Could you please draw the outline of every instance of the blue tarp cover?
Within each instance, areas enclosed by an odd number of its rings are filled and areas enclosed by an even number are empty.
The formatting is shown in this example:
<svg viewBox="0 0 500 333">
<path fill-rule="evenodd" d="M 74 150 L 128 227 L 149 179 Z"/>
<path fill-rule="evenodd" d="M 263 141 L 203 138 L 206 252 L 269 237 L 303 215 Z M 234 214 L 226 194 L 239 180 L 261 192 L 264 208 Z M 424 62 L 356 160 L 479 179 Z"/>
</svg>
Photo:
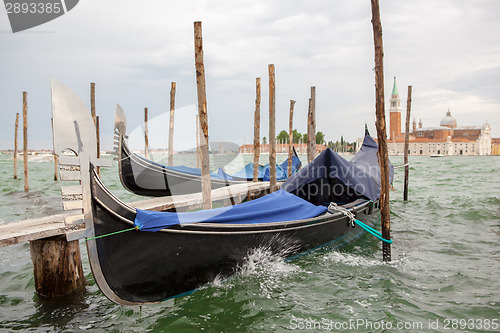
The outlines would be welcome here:
<svg viewBox="0 0 500 333">
<path fill-rule="evenodd" d="M 249 163 L 241 170 L 234 174 L 230 175 L 226 173 L 223 169 L 219 168 L 217 174 L 220 177 L 224 179 L 231 180 L 235 179 L 239 180 L 244 179 L 250 181 L 253 179 L 253 169 L 254 163 Z M 287 158 L 283 163 L 276 165 L 277 175 L 277 181 L 284 180 L 287 178 L 288 162 Z M 270 164 L 264 165 L 259 165 L 258 170 L 258 178 L 266 181 L 270 181 Z M 292 156 L 292 174 L 296 172 L 300 168 L 301 164 L 300 159 L 296 156 Z"/>
<path fill-rule="evenodd" d="M 380 184 L 380 169 L 378 165 L 378 160 L 377 155 L 378 149 L 378 145 L 370 135 L 365 135 L 362 146 L 361 146 L 359 151 L 356 154 L 349 162 L 350 162 L 365 172 L 369 174 Z M 393 183 L 394 170 L 393 166 L 389 161 L 389 183 Z"/>
<path fill-rule="evenodd" d="M 211 179 L 226 180 L 247 180 L 251 181 L 253 178 L 253 163 L 248 163 L 243 169 L 232 175 L 229 175 L 220 168 L 218 169 L 217 173 L 210 172 Z M 143 157 L 139 155 L 135 155 L 140 158 L 159 167 L 178 172 L 201 177 L 201 169 L 184 166 L 165 166 L 153 161 L 147 160 Z M 277 181 L 287 179 L 288 158 L 283 163 L 277 166 Z M 258 178 L 266 181 L 270 181 L 270 172 L 269 163 L 263 166 L 259 164 L 258 173 Z M 292 174 L 296 172 L 301 166 L 301 160 L 296 156 L 292 156 Z"/>
<path fill-rule="evenodd" d="M 181 224 L 207 222 L 212 223 L 242 224 L 264 223 L 290 221 L 311 218 L 319 215 L 325 212 L 327 208 L 323 206 L 316 206 L 292 194 L 280 190 L 257 199 L 232 206 L 199 211 L 195 212 L 179 213 L 148 211 L 137 209 L 134 225 L 142 231 L 147 231 L 154 232 L 168 227 L 174 225 Z"/>
<path fill-rule="evenodd" d="M 135 154 L 135 155 L 141 159 L 159 167 L 177 172 L 178 172 L 201 177 L 201 169 L 184 166 L 166 166 L 145 158 L 139 155 Z M 210 171 L 211 179 L 215 179 L 226 180 L 226 178 L 222 177 L 215 173 L 211 172 Z"/>
<path fill-rule="evenodd" d="M 331 201 L 338 202 L 347 202 L 363 196 L 375 201 L 380 195 L 380 170 L 377 156 L 378 146 L 371 136 L 366 135 L 362 146 L 350 162 L 328 148 L 315 158 L 312 162 L 285 181 L 281 188 L 282 189 L 299 196 L 313 203 L 320 204 Z M 390 164 L 390 182 L 392 182 L 393 176 L 393 168 Z"/>
</svg>

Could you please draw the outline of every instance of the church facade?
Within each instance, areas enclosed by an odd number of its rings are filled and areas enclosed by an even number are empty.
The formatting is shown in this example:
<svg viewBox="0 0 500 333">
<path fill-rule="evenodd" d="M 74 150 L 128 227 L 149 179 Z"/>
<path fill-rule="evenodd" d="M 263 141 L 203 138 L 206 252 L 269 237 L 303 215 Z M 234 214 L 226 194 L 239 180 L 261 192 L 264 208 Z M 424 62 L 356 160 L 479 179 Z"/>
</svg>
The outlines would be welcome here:
<svg viewBox="0 0 500 333">
<path fill-rule="evenodd" d="M 413 120 L 409 135 L 409 155 L 492 155 L 492 149 L 491 126 L 486 122 L 482 127 L 474 126 L 458 126 L 456 119 L 452 117 L 449 109 L 445 116 L 440 122 L 439 126 L 429 127 L 423 127 L 421 119 L 417 127 L 416 119 Z M 390 101 L 389 117 L 390 123 L 387 143 L 389 154 L 394 155 L 400 155 L 404 154 L 404 147 L 405 135 L 401 129 L 401 101 L 396 83 L 396 78 L 394 78 L 394 84 Z"/>
</svg>

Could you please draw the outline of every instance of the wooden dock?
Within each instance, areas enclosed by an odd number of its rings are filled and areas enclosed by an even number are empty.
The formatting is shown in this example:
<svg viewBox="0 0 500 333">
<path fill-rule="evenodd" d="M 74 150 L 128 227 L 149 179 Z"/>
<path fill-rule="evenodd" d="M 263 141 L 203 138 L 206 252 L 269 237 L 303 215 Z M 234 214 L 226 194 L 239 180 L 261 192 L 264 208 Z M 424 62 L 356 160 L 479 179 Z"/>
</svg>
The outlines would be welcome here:
<svg viewBox="0 0 500 333">
<path fill-rule="evenodd" d="M 32 241 L 60 235 L 66 235 L 68 241 L 84 238 L 85 236 L 84 229 L 80 226 L 83 221 L 83 214 L 78 210 L 39 218 L 29 219 L 8 223 L 0 226 L 0 247 L 3 247 Z M 200 193 L 191 194 L 168 197 L 157 197 L 129 203 L 131 207 L 147 210 L 166 211 L 174 208 L 182 210 L 192 209 L 201 207 L 203 203 L 202 194 Z M 223 201 L 226 205 L 239 203 L 248 196 L 259 196 L 269 191 L 270 183 L 268 182 L 247 183 L 234 185 L 212 190 L 211 195 L 213 203 Z M 71 224 L 66 221 L 74 221 Z"/>
</svg>

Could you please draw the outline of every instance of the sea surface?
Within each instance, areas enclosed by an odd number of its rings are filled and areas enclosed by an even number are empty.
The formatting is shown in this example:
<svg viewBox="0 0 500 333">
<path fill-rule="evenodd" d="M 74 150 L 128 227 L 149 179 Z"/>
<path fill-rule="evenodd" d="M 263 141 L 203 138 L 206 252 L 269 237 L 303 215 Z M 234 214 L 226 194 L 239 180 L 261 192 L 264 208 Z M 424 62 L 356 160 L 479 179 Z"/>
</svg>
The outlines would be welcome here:
<svg viewBox="0 0 500 333">
<path fill-rule="evenodd" d="M 250 254 L 247 263 L 234 278 L 215 282 L 189 295 L 158 304 L 139 307 L 125 307 L 114 304 L 100 292 L 93 279 L 88 263 L 84 242 L 80 243 L 85 274 L 88 284 L 84 293 L 68 299 L 44 300 L 35 295 L 29 243 L 0 248 L 0 331 L 73 332 L 288 332 L 293 331 L 316 332 L 490 332 L 500 332 L 500 157 L 487 156 L 430 158 L 410 156 L 409 202 L 403 202 L 403 168 L 396 169 L 394 185 L 395 191 L 391 193 L 392 262 L 382 263 L 381 242 L 366 234 L 355 243 L 339 250 L 313 253 L 291 261 L 271 256 L 263 250 Z M 32 158 L 29 163 L 29 194 L 23 191 L 23 162 L 19 162 L 19 179 L 14 180 L 12 155 L 0 153 L 0 225 L 27 218 L 46 216 L 61 212 L 60 182 L 54 181 L 54 164 L 50 157 Z M 128 202 L 140 199 L 121 188 L 115 161 L 113 167 L 102 171 L 103 181 L 117 196 Z M 176 164 L 195 165 L 192 155 L 176 155 Z M 390 157 L 394 164 L 402 164 L 402 157 Z M 286 155 L 278 155 L 278 161 L 283 161 Z M 245 155 L 245 161 L 250 161 L 251 155 Z"/>
</svg>

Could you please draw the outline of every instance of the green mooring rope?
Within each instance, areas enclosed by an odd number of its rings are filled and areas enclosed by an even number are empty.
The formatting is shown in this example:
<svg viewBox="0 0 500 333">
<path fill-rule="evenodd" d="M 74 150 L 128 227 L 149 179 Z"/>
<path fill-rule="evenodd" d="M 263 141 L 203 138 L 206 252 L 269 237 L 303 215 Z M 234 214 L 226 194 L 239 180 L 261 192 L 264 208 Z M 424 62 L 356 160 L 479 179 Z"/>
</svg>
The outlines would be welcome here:
<svg viewBox="0 0 500 333">
<path fill-rule="evenodd" d="M 389 244 L 390 244 L 394 243 L 392 239 L 386 240 L 388 239 L 383 238 L 381 233 L 375 229 L 356 219 L 355 218 L 355 223 L 365 230 L 366 231 L 377 238 Z M 135 230 L 139 230 L 139 227 L 135 227 L 118 231 L 98 236 L 84 239 L 87 241 L 92 240 L 93 240 L 109 236 L 114 235 L 125 232 Z"/>
<path fill-rule="evenodd" d="M 366 231 L 372 235 L 386 243 L 390 244 L 394 243 L 392 239 L 386 240 L 388 239 L 383 238 L 381 233 L 375 229 L 356 219 L 355 222 L 358 225 Z"/>
<path fill-rule="evenodd" d="M 135 230 L 139 230 L 139 227 L 133 227 L 133 228 L 122 230 L 106 234 L 94 237 L 84 239 L 87 241 L 92 240 L 109 236 L 114 235 L 125 232 Z"/>
</svg>

